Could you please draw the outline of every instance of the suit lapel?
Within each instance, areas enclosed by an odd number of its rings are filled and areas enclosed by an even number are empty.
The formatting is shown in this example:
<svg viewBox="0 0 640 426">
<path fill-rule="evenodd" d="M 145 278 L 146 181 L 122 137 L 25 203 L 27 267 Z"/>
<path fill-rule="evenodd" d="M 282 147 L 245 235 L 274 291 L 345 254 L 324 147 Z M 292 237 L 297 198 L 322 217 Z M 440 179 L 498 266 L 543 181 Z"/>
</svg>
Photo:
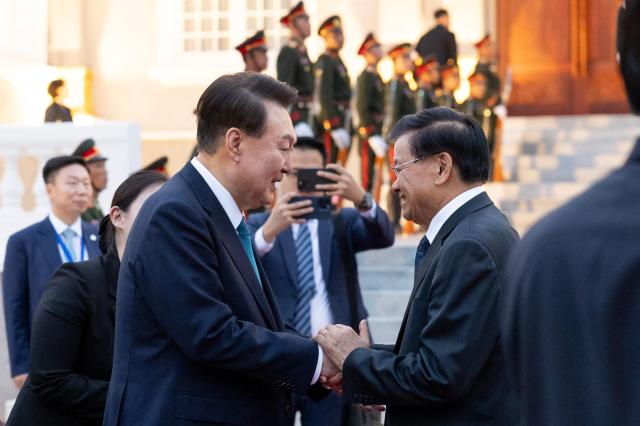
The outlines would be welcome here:
<svg viewBox="0 0 640 426">
<path fill-rule="evenodd" d="M 285 265 L 290 276 L 291 280 L 294 284 L 294 288 L 297 289 L 298 285 L 297 264 L 297 259 L 295 255 L 296 252 L 295 247 L 295 243 L 293 239 L 293 233 L 290 225 L 286 230 L 281 233 L 279 237 L 279 248 L 282 252 L 280 258 L 284 259 Z"/>
<path fill-rule="evenodd" d="M 38 231 L 38 240 L 37 244 L 38 248 L 42 253 L 46 261 L 48 267 L 51 274 L 63 263 L 59 253 L 55 230 L 47 217 L 45 220 L 41 222 Z"/>
<path fill-rule="evenodd" d="M 331 249 L 334 233 L 334 226 L 332 220 L 318 220 L 318 230 L 319 252 L 321 260 L 322 269 L 324 281 L 329 286 L 331 261 Z"/>
<path fill-rule="evenodd" d="M 423 284 L 425 276 L 431 267 L 434 259 L 442 247 L 443 242 L 462 219 L 474 212 L 493 204 L 485 191 L 470 200 L 453 213 L 447 220 L 439 231 L 418 268 L 414 273 L 414 285 L 412 291 L 401 325 L 394 351 L 398 352 L 401 344 L 409 312 L 414 298 L 418 290 Z"/>
<path fill-rule="evenodd" d="M 83 221 L 82 224 L 82 237 L 86 246 L 87 251 L 89 259 L 95 258 L 101 255 L 99 248 L 98 241 L 98 237 L 88 224 Z"/>
<path fill-rule="evenodd" d="M 272 328 L 276 329 L 277 325 L 266 298 L 265 293 L 254 271 L 235 229 L 217 198 L 201 176 L 191 163 L 187 163 L 179 173 L 190 185 L 203 208 L 210 213 L 211 220 L 222 243 L 253 296 L 263 315 Z M 254 253 L 257 263 L 261 269 L 259 257 Z"/>
</svg>

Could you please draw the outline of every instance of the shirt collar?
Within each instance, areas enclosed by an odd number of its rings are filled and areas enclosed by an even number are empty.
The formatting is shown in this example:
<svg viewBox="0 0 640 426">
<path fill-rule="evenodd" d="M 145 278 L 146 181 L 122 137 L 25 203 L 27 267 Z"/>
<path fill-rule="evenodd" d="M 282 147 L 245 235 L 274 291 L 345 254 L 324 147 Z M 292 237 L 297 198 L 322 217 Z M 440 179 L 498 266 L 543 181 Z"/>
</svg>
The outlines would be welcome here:
<svg viewBox="0 0 640 426">
<path fill-rule="evenodd" d="M 216 197 L 222 206 L 234 228 L 237 228 L 243 219 L 243 214 L 235 201 L 229 192 L 201 162 L 195 156 L 191 161 L 191 163 L 199 174 L 201 175 Z"/>
<path fill-rule="evenodd" d="M 49 219 L 57 234 L 61 235 L 67 228 L 71 228 L 75 232 L 77 236 L 82 236 L 81 217 L 78 217 L 76 221 L 71 225 L 68 225 L 62 220 L 55 216 L 53 212 L 49 212 Z"/>
<path fill-rule="evenodd" d="M 449 218 L 461 207 L 473 198 L 484 192 L 482 186 L 477 186 L 466 191 L 460 194 L 447 203 L 433 218 L 430 223 L 426 233 L 427 238 L 431 244 L 442 227 Z"/>
</svg>

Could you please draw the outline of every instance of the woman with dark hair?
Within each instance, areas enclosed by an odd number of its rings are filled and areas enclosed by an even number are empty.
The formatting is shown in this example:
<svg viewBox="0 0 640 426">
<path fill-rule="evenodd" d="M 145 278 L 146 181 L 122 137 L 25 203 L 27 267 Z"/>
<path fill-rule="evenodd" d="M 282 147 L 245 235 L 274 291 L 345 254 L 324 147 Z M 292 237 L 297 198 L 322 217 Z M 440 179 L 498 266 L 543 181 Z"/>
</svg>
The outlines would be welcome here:
<svg viewBox="0 0 640 426">
<path fill-rule="evenodd" d="M 29 376 L 18 396 L 7 425 L 101 425 L 112 366 L 114 335 L 116 292 L 119 268 L 129 233 L 139 210 L 146 199 L 167 180 L 166 175 L 153 171 L 139 171 L 128 178 L 116 189 L 109 214 L 100 223 L 100 248 L 103 255 L 90 261 L 63 264 L 47 284 L 36 312 L 31 335 L 31 362 Z"/>
<path fill-rule="evenodd" d="M 72 114 L 70 109 L 62 104 L 63 99 L 67 96 L 67 88 L 64 80 L 57 79 L 51 82 L 48 87 L 48 92 L 52 99 L 52 104 L 45 110 L 45 122 L 72 122 Z"/>
</svg>

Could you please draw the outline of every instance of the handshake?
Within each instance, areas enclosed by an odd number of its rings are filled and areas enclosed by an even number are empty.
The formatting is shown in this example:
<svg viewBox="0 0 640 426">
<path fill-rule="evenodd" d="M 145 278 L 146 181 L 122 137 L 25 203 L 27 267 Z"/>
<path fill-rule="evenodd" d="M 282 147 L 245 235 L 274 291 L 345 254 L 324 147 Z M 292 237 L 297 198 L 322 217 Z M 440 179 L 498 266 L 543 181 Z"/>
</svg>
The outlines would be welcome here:
<svg viewBox="0 0 640 426">
<path fill-rule="evenodd" d="M 359 325 L 359 335 L 351 327 L 341 324 L 329 325 L 319 331 L 314 339 L 322 348 L 324 356 L 320 379 L 321 382 L 325 388 L 331 389 L 339 395 L 342 395 L 342 372 L 345 360 L 352 351 L 358 348 L 370 348 L 370 342 L 369 332 L 366 320 L 362 320 Z M 385 407 L 381 405 L 364 407 L 368 410 L 384 411 Z"/>
</svg>

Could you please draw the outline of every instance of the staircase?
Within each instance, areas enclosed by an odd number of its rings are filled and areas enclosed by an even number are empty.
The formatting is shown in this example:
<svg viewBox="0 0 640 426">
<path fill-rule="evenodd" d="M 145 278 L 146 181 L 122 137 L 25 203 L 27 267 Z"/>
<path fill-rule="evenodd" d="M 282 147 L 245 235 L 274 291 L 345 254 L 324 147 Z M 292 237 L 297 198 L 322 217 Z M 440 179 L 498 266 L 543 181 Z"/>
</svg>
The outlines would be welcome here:
<svg viewBox="0 0 640 426">
<path fill-rule="evenodd" d="M 498 207 L 505 213 L 516 230 L 522 235 L 545 214 L 558 207 L 625 162 L 640 132 L 640 118 L 624 115 L 600 115 L 590 116 L 509 118 L 505 126 L 505 133 L 502 151 L 503 167 L 506 177 L 506 182 L 486 184 L 485 188 Z M 413 265 L 416 247 L 421 236 L 415 235 L 405 239 L 398 237 L 394 246 L 387 249 L 366 252 L 358 255 L 359 277 L 365 305 L 370 313 L 369 322 L 374 341 L 380 343 L 391 343 L 395 341 L 413 284 Z"/>
</svg>

